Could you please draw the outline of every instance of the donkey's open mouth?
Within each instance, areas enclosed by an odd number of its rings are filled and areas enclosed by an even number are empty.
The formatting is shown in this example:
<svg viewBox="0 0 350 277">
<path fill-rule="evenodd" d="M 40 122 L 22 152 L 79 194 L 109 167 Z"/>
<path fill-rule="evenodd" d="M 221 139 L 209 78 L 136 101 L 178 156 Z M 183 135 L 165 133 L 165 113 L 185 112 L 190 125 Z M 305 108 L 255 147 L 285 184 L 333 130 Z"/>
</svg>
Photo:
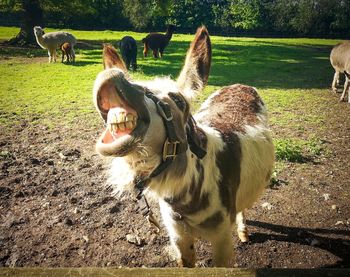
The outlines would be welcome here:
<svg viewBox="0 0 350 277">
<path fill-rule="evenodd" d="M 133 84 L 126 80 L 123 73 L 119 70 L 115 69 L 111 69 L 103 72 L 95 82 L 94 92 L 95 104 L 105 122 L 107 127 L 99 139 L 96 146 L 98 152 L 103 155 L 108 156 L 123 156 L 127 154 L 135 148 L 139 142 L 141 142 L 148 128 L 149 122 L 149 113 L 145 105 L 143 88 L 137 85 Z"/>
</svg>

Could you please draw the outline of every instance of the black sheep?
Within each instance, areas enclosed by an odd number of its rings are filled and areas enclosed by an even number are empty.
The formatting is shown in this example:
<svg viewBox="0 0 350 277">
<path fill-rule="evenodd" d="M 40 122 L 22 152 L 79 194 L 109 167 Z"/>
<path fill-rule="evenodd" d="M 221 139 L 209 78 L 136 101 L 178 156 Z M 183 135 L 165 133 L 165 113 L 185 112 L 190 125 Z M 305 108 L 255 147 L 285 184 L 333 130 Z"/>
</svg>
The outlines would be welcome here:
<svg viewBox="0 0 350 277">
<path fill-rule="evenodd" d="M 119 42 L 119 46 L 122 57 L 127 68 L 128 69 L 130 68 L 130 64 L 131 65 L 134 72 L 137 68 L 137 46 L 136 41 L 133 37 L 129 36 L 126 36 L 122 38 L 123 39 Z"/>
</svg>

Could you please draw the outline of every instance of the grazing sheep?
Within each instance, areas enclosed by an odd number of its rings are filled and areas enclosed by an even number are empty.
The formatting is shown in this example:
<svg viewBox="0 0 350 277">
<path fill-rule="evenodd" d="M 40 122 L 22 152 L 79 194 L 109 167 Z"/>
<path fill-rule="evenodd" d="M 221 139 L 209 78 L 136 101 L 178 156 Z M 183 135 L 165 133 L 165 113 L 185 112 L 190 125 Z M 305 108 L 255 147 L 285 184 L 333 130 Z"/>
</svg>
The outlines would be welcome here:
<svg viewBox="0 0 350 277">
<path fill-rule="evenodd" d="M 69 42 L 71 46 L 71 52 L 73 60 L 74 61 L 75 61 L 75 57 L 74 46 L 76 43 L 76 38 L 71 34 L 70 33 L 61 31 L 48 33 L 45 34 L 43 30 L 40 26 L 35 26 L 34 29 L 34 33 L 36 37 L 37 42 L 43 49 L 47 49 L 48 51 L 49 58 L 49 62 L 56 62 L 56 49 L 60 48 L 61 45 L 66 42 Z"/>
<path fill-rule="evenodd" d="M 200 27 L 197 32 L 186 57 L 185 64 L 176 83 L 168 78 L 157 78 L 153 81 L 143 82 L 132 81 L 126 74 L 126 68 L 114 49 L 105 45 L 103 56 L 105 70 L 99 73 L 94 83 L 93 98 L 97 110 L 107 126 L 96 145 L 96 149 L 101 155 L 113 157 L 110 182 L 118 192 L 130 189 L 136 191 L 140 200 L 144 202 L 143 214 L 152 217 L 144 194 L 151 195 L 158 199 L 163 220 L 176 252 L 179 266 L 193 267 L 195 263 L 194 243 L 196 238 L 202 238 L 210 241 L 214 251 L 213 260 L 215 266 L 229 266 L 232 261 L 233 250 L 232 229 L 235 223 L 240 240 L 244 242 L 248 240 L 248 232 L 245 223 L 244 209 L 250 208 L 264 190 L 269 184 L 274 162 L 274 148 L 267 122 L 266 108 L 254 87 L 238 84 L 223 87 L 211 95 L 202 105 L 199 111 L 193 116 L 190 101 L 202 92 L 208 80 L 211 62 L 211 43 L 206 27 Z"/>
<path fill-rule="evenodd" d="M 135 72 L 137 68 L 137 45 L 136 41 L 133 37 L 129 36 L 126 36 L 122 38 L 123 39 L 119 42 L 119 46 L 122 57 L 126 65 L 127 69 L 129 69 L 131 64 L 133 71 Z"/>
<path fill-rule="evenodd" d="M 172 37 L 172 35 L 175 29 L 175 25 L 168 25 L 167 30 L 165 34 L 156 33 L 152 33 L 148 34 L 145 38 L 142 39 L 142 43 L 144 44 L 144 49 L 143 53 L 145 58 L 150 48 L 153 52 L 153 54 L 154 58 L 158 58 L 160 53 L 161 58 L 162 56 L 165 48 L 168 44 Z"/>
<path fill-rule="evenodd" d="M 334 47 L 331 52 L 330 57 L 330 61 L 335 71 L 335 72 L 332 84 L 332 88 L 333 92 L 337 93 L 336 85 L 340 84 L 339 83 L 339 75 L 340 73 L 344 73 L 346 70 L 349 74 L 350 72 L 350 41 L 344 41 L 334 46 Z M 346 74 L 343 92 L 340 98 L 340 101 L 343 101 L 345 98 L 346 92 L 348 88 L 349 84 L 349 78 Z M 350 94 L 348 102 L 350 103 Z"/>
<path fill-rule="evenodd" d="M 63 64 L 64 60 L 65 55 L 66 57 L 67 62 L 73 61 L 74 62 L 73 56 L 72 53 L 72 48 L 70 43 L 66 42 L 67 43 L 62 44 L 60 48 L 62 52 L 62 62 Z"/>
</svg>

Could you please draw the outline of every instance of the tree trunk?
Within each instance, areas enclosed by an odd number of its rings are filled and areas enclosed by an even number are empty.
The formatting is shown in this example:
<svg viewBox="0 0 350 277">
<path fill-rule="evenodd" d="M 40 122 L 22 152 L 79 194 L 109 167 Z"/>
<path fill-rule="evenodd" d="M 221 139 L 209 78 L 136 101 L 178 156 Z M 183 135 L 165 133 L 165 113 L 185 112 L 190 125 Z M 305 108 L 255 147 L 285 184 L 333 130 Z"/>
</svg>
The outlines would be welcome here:
<svg viewBox="0 0 350 277">
<path fill-rule="evenodd" d="M 24 11 L 23 18 L 20 31 L 16 36 L 8 41 L 7 44 L 25 46 L 23 45 L 35 44 L 36 46 L 36 41 L 33 29 L 34 26 L 41 26 L 43 21 L 43 12 L 39 0 L 21 0 L 22 6 Z"/>
</svg>

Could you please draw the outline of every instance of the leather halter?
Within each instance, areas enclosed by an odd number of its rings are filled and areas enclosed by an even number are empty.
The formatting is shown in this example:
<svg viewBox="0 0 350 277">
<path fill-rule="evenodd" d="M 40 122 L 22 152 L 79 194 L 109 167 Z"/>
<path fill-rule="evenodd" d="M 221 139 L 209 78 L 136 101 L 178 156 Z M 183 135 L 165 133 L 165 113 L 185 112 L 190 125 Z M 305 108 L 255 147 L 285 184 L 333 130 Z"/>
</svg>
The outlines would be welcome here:
<svg viewBox="0 0 350 277">
<path fill-rule="evenodd" d="M 191 115 L 186 125 L 187 141 L 181 143 L 176 134 L 173 120 L 173 116 L 169 104 L 161 100 L 151 92 L 147 91 L 146 96 L 154 102 L 157 108 L 157 112 L 162 118 L 166 133 L 166 138 L 163 145 L 162 158 L 161 162 L 148 176 L 144 178 L 137 176 L 135 179 L 134 183 L 137 194 L 136 198 L 139 200 L 139 206 L 142 214 L 159 229 L 159 225 L 153 216 L 152 212 L 146 198 L 143 193 L 144 190 L 152 178 L 156 177 L 161 173 L 173 162 L 177 155 L 186 151 L 189 145 L 190 150 L 199 158 L 202 159 L 206 155 L 206 151 L 201 146 L 199 140 L 196 136 L 197 124 Z"/>
</svg>

